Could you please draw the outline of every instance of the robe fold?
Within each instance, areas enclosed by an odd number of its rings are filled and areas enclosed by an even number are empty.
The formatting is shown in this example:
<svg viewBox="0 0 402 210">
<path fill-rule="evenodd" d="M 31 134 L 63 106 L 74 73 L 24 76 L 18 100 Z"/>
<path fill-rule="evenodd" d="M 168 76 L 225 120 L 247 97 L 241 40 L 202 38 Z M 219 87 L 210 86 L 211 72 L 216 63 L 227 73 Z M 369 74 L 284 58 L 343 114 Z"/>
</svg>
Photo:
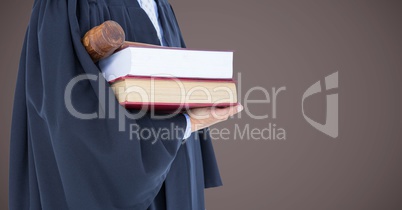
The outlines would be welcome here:
<svg viewBox="0 0 402 210">
<path fill-rule="evenodd" d="M 122 26 L 126 34 L 126 40 L 160 45 L 155 29 L 147 15 L 141 8 L 136 0 L 35 0 L 22 51 L 15 93 L 10 148 L 10 163 L 9 202 L 10 210 L 38 209 L 59 210 L 67 209 L 74 210 L 128 209 L 139 210 L 184 210 L 189 209 L 204 210 L 204 188 L 213 187 L 222 185 L 210 137 L 207 129 L 200 132 L 195 132 L 183 144 L 182 140 L 186 126 L 186 119 L 181 113 L 165 119 L 157 119 L 150 114 L 122 108 L 117 102 L 110 87 L 101 75 L 97 64 L 93 63 L 81 42 L 81 37 L 89 30 L 107 20 L 114 20 Z M 166 0 L 158 0 L 157 5 L 165 40 L 170 47 L 186 47 L 171 6 Z M 175 130 L 179 132 L 161 138 L 157 131 Z M 128 117 L 135 114 L 144 114 L 141 118 Z"/>
</svg>

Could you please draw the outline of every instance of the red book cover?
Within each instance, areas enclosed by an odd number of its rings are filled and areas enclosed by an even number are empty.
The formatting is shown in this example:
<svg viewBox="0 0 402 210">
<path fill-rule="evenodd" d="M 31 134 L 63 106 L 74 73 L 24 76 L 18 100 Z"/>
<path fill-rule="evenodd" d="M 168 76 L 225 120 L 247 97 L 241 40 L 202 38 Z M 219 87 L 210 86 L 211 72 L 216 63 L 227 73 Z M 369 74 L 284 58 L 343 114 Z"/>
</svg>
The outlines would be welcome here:
<svg viewBox="0 0 402 210">
<path fill-rule="evenodd" d="M 237 102 L 229 103 L 164 103 L 158 102 L 154 103 L 146 102 L 138 102 L 125 101 L 119 103 L 127 108 L 140 109 L 144 109 L 148 110 L 151 109 L 158 110 L 169 111 L 183 110 L 191 108 L 210 107 L 223 107 L 234 106 L 238 104 Z M 188 81 L 204 83 L 207 82 L 212 82 L 233 83 L 237 83 L 232 79 L 216 79 L 194 78 L 182 78 L 160 77 L 136 76 L 127 76 L 121 77 L 109 82 L 110 84 L 117 83 L 115 82 L 133 79 L 143 79 L 148 80 L 152 79 L 157 80 L 173 80 Z"/>
</svg>

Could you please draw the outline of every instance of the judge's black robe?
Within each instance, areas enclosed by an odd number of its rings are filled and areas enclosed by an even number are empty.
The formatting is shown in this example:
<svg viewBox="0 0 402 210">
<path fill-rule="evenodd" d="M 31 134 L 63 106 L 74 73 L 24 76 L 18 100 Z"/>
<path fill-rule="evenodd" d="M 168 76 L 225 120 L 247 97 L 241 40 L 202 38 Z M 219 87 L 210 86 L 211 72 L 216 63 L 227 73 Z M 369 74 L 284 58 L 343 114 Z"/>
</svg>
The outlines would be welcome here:
<svg viewBox="0 0 402 210">
<path fill-rule="evenodd" d="M 139 119 L 124 118 L 118 117 L 119 109 L 124 110 L 118 104 L 100 103 L 114 97 L 108 85 L 102 88 L 103 78 L 98 75 L 99 69 L 91 60 L 80 41 L 85 32 L 107 20 L 117 21 L 126 31 L 126 40 L 154 44 L 160 44 L 154 28 L 147 15 L 140 7 L 136 0 L 35 0 L 22 52 L 16 87 L 11 135 L 10 162 L 10 210 L 38 209 L 61 210 L 139 209 L 204 210 L 204 188 L 222 185 L 210 138 L 206 129 L 203 134 L 195 133 L 182 145 L 183 132 L 163 140 L 157 139 L 155 133 L 150 133 L 151 140 L 138 139 L 135 134 L 130 141 L 129 125 L 137 125 L 141 130 L 148 129 L 160 130 L 175 128 L 184 130 L 186 126 L 185 116 L 179 114 L 169 119 L 156 119 L 147 114 Z M 158 0 L 157 4 L 165 39 L 169 46 L 185 47 L 175 16 L 169 3 L 165 0 Z M 84 74 L 88 78 L 77 83 L 72 89 L 71 100 L 74 110 L 83 113 L 97 113 L 96 117 L 88 119 L 78 119 L 66 108 L 64 95 L 67 84 L 75 77 Z M 118 131 L 122 121 L 125 126 L 125 132 Z"/>
</svg>

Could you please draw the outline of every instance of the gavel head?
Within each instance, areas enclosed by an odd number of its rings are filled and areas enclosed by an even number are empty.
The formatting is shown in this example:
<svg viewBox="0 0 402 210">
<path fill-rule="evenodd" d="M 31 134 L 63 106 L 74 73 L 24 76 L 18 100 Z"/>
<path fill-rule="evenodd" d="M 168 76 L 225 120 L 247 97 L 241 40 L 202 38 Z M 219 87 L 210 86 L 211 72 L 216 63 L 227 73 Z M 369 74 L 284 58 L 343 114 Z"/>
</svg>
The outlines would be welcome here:
<svg viewBox="0 0 402 210">
<path fill-rule="evenodd" d="M 110 55 L 115 51 L 122 46 L 125 40 L 125 34 L 122 28 L 117 22 L 113 21 L 106 21 L 100 25 L 93 28 L 86 33 L 82 39 L 82 42 L 84 46 L 94 62 L 96 62 Z"/>
</svg>

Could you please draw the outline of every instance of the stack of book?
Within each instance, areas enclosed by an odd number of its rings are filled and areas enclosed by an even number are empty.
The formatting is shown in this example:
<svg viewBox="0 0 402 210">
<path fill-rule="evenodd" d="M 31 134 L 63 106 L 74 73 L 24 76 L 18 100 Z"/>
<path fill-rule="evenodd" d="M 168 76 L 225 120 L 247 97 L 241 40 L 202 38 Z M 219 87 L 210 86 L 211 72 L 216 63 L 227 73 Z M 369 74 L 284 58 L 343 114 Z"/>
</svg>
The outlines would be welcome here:
<svg viewBox="0 0 402 210">
<path fill-rule="evenodd" d="M 225 51 L 215 51 L 195 50 L 147 45 L 131 42 L 129 45 L 99 62 L 99 66 L 105 78 L 111 85 L 120 104 L 130 108 L 135 108 L 152 107 L 159 110 L 169 110 L 202 107 L 221 107 L 237 105 L 237 96 L 236 85 L 233 79 L 233 52 Z"/>
</svg>

